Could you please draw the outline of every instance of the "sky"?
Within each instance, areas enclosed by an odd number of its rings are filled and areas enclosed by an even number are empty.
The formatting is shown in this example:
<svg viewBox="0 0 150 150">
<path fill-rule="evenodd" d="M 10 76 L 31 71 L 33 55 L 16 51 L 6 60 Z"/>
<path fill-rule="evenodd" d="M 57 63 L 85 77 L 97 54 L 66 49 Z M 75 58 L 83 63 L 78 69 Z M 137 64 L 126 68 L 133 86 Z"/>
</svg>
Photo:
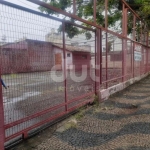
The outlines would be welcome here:
<svg viewBox="0 0 150 150">
<path fill-rule="evenodd" d="M 37 8 L 38 6 L 37 5 L 32 3 L 25 0 L 12 0 L 14 1 L 10 0 L 4 0 L 9 2 L 12 3 L 25 7 L 35 10 L 39 11 L 38 10 Z"/>
<path fill-rule="evenodd" d="M 55 29 L 56 33 L 61 23 L 60 22 L 43 17 L 20 10 L 6 6 L 4 5 L 3 7 L 0 3 L 0 25 L 1 23 L 0 30 L 0 41 L 2 41 L 3 37 L 6 37 L 6 41 L 7 43 L 11 42 L 15 42 L 24 38 L 36 40 L 45 41 L 45 35 L 51 32 L 52 29 Z M 5 1 L 22 6 L 36 11 L 40 11 L 38 9 L 38 5 L 32 3 L 25 0 L 5 0 Z M 73 39 L 76 41 L 81 42 L 81 44 L 85 42 L 85 36 L 80 36 L 80 37 Z M 92 43 L 92 47 L 94 44 L 94 37 L 88 42 Z M 60 15 L 59 18 L 61 17 Z"/>
<path fill-rule="evenodd" d="M 50 32 L 54 28 L 56 31 L 60 25 L 60 22 L 53 20 L 30 13 L 0 4 L 0 25 L 1 23 L 0 30 L 0 41 L 2 41 L 2 39 L 5 35 L 7 43 L 8 42 L 14 42 L 23 38 L 24 37 L 35 40 L 40 40 L 44 41 L 45 39 L 45 35 Z M 32 3 L 25 0 L 5 0 L 5 1 L 19 5 L 33 10 L 39 11 L 38 9 L 38 5 L 36 5 Z"/>
</svg>

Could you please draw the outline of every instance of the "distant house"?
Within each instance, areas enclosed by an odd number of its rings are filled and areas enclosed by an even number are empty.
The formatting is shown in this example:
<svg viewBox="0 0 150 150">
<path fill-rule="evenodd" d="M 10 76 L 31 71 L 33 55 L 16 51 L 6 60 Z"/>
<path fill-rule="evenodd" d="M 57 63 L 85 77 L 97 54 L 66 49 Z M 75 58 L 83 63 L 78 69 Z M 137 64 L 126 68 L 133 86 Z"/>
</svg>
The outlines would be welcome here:
<svg viewBox="0 0 150 150">
<path fill-rule="evenodd" d="M 2 74 L 12 73 L 25 72 L 46 71 L 50 71 L 52 68 L 56 70 L 62 70 L 64 65 L 63 52 L 63 45 L 61 44 L 57 44 L 50 42 L 41 41 L 35 40 L 25 39 L 25 40 L 12 43 L 6 44 L 0 47 L 1 49 L 2 70 Z M 76 70 L 80 70 L 82 67 L 82 65 L 86 65 L 88 69 L 89 67 L 90 69 L 90 60 L 91 58 L 90 51 L 82 48 L 69 45 L 66 45 L 66 69 L 73 69 L 73 66 Z"/>
</svg>

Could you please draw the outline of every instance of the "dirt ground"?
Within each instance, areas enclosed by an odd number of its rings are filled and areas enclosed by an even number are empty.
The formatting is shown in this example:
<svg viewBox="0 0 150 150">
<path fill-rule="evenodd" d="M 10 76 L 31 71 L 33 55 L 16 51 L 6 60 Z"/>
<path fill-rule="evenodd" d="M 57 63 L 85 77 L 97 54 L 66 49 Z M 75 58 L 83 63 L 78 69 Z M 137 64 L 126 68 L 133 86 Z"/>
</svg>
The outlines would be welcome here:
<svg viewBox="0 0 150 150">
<path fill-rule="evenodd" d="M 129 87 L 123 91 L 112 96 L 106 101 L 98 106 L 96 105 L 90 106 L 84 110 L 82 110 L 78 113 L 62 122 L 55 125 L 47 129 L 41 133 L 34 137 L 25 141 L 19 145 L 10 150 L 67 150 L 65 149 L 72 150 L 150 150 L 150 88 L 150 76 L 149 76 L 141 81 Z"/>
</svg>

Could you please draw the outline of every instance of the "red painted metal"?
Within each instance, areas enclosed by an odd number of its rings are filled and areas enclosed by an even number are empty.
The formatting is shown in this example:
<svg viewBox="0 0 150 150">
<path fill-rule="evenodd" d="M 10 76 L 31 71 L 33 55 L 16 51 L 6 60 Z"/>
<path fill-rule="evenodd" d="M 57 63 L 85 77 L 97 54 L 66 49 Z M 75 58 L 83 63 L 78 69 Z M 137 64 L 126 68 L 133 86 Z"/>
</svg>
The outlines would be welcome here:
<svg viewBox="0 0 150 150">
<path fill-rule="evenodd" d="M 105 27 L 107 30 L 108 26 L 108 13 L 107 15 L 108 11 L 108 0 L 105 0 Z"/>
<path fill-rule="evenodd" d="M 12 127 L 22 123 L 30 120 L 36 118 L 45 114 L 52 111 L 60 108 L 66 105 L 66 103 L 62 103 L 62 104 L 55 106 L 43 111 L 37 113 L 24 118 L 17 121 L 15 121 L 11 123 L 4 125 L 4 128 L 7 129 L 11 128 Z"/>
<path fill-rule="evenodd" d="M 103 39 L 102 34 L 102 30 L 98 31 L 100 32 L 100 47 L 99 45 L 100 51 L 100 57 L 99 55 L 100 59 L 100 86 L 102 83 L 102 37 Z"/>
<path fill-rule="evenodd" d="M 136 23 L 136 16 L 134 14 L 133 23 L 133 40 L 135 40 L 135 29 L 136 25 L 135 27 Z"/>
<path fill-rule="evenodd" d="M 68 107 L 67 102 L 68 102 L 67 91 L 67 85 L 66 81 L 67 83 L 66 78 L 67 78 L 66 73 L 66 51 L 65 38 L 65 22 L 62 22 L 62 26 L 63 36 L 63 56 L 64 62 L 63 67 L 64 79 L 65 93 L 65 100 L 66 106 L 65 104 L 66 112 L 68 111 Z"/>
<path fill-rule="evenodd" d="M 4 115 L 3 102 L 2 88 L 2 85 L 0 85 L 0 150 L 4 150 L 4 142 L 5 136 L 4 123 Z M 1 76 L 1 72 L 0 70 L 0 74 Z"/>
<path fill-rule="evenodd" d="M 73 13 L 75 16 L 76 12 L 76 0 L 73 0 Z"/>
<path fill-rule="evenodd" d="M 100 43 L 99 45 L 100 41 L 100 35 L 101 37 L 100 32 L 100 31 L 98 28 L 96 31 L 97 38 L 96 36 L 97 40 L 96 41 L 97 44 L 96 45 L 97 52 L 96 50 L 95 57 L 96 64 L 95 68 L 96 72 L 96 76 L 100 79 L 100 56 L 99 58 L 100 54 L 100 50 L 101 52 L 100 47 Z M 102 81 L 96 81 L 96 89 L 100 86 L 100 82 Z"/>
<path fill-rule="evenodd" d="M 108 35 L 107 32 L 105 36 L 107 37 L 105 37 L 106 39 L 106 81 L 108 80 Z M 106 83 L 106 88 L 107 90 L 108 86 L 107 81 Z"/>
<path fill-rule="evenodd" d="M 67 115 L 67 112 L 63 112 L 59 114 L 45 120 L 36 124 L 35 125 L 25 129 L 14 134 L 5 138 L 5 141 L 8 141 L 18 136 L 23 134 L 24 133 L 36 128 L 37 127 L 38 127 L 47 123 L 57 118 L 64 116 L 66 113 Z"/>
<path fill-rule="evenodd" d="M 98 34 L 96 29 L 95 34 L 95 52 L 94 50 L 95 54 L 94 56 L 95 58 L 95 62 L 94 60 L 95 66 L 97 63 L 97 53 L 98 45 L 97 41 L 98 43 L 97 38 L 97 34 Z M 97 82 L 95 82 L 95 95 L 97 95 Z M 96 71 L 96 66 L 95 67 L 95 79 L 96 81 L 97 69 Z"/>
<path fill-rule="evenodd" d="M 96 8 L 97 0 L 94 0 L 93 4 L 94 2 L 93 12 L 94 24 L 96 24 Z"/>
<path fill-rule="evenodd" d="M 67 104 L 73 103 L 74 102 L 80 100 L 89 96 L 91 96 L 95 93 L 93 92 L 89 92 L 91 93 L 84 94 L 81 96 L 79 96 L 73 99 L 68 101 Z"/>
</svg>

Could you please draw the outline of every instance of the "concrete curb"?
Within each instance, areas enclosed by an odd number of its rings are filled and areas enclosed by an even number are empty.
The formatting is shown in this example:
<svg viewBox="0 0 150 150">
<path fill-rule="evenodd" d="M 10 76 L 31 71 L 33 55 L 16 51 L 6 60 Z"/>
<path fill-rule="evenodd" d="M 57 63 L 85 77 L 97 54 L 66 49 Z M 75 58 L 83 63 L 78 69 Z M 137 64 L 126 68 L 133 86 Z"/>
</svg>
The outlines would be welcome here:
<svg viewBox="0 0 150 150">
<path fill-rule="evenodd" d="M 120 83 L 111 87 L 107 88 L 109 89 L 104 89 L 100 91 L 99 92 L 99 102 L 101 102 L 107 100 L 109 97 L 111 95 L 120 91 L 121 91 L 131 85 L 139 81 L 149 75 L 149 73 L 146 73 L 146 74 L 139 76 L 141 77 L 136 77 L 122 83 Z"/>
</svg>

